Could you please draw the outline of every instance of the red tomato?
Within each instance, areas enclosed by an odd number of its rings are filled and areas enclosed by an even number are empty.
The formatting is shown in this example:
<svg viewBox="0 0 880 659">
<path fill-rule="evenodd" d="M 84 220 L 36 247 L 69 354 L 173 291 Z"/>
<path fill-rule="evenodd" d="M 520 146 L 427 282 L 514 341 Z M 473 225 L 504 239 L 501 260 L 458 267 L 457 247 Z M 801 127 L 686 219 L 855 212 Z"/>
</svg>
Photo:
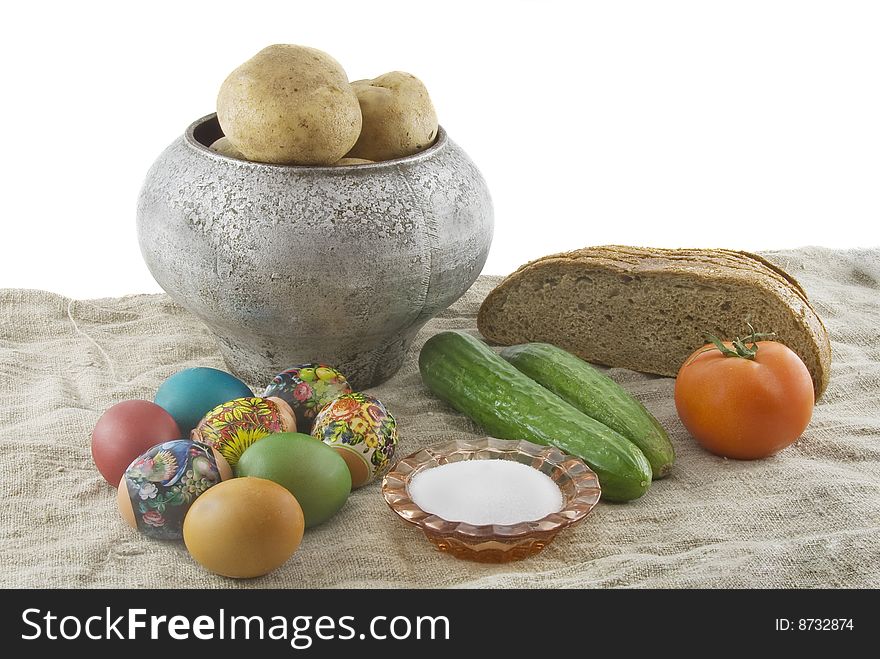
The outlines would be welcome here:
<svg viewBox="0 0 880 659">
<path fill-rule="evenodd" d="M 800 358 L 785 345 L 772 341 L 760 341 L 755 344 L 757 348 L 752 359 L 739 356 L 727 356 L 711 343 L 695 352 L 679 370 L 675 387 L 675 400 L 677 411 L 684 425 L 694 438 L 712 453 L 736 459 L 755 459 L 772 455 L 794 442 L 809 424 L 814 404 L 814 388 L 809 372 Z M 725 342 L 725 346 L 732 349 L 733 343 Z"/>
</svg>

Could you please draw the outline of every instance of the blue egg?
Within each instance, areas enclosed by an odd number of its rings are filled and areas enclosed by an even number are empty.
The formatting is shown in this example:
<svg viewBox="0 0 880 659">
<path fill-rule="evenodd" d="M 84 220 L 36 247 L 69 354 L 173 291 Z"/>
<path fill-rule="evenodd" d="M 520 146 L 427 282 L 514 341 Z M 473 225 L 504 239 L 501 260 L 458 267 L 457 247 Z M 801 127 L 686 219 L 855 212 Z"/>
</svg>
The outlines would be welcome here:
<svg viewBox="0 0 880 659">
<path fill-rule="evenodd" d="M 199 422 L 206 413 L 223 403 L 237 398 L 254 396 L 249 387 L 231 374 L 217 369 L 205 367 L 196 367 L 180 371 L 167 378 L 157 390 L 154 402 L 168 412 L 174 419 L 184 437 L 189 437 L 191 431 Z"/>
</svg>

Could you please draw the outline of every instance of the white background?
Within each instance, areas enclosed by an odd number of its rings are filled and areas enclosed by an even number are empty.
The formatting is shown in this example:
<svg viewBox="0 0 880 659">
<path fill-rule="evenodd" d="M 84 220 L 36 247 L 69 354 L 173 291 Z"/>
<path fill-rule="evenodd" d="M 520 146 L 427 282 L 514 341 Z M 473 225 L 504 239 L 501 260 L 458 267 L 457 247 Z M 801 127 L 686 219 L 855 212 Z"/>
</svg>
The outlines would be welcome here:
<svg viewBox="0 0 880 659">
<path fill-rule="evenodd" d="M 298 43 L 324 49 L 342 63 L 352 80 L 397 69 L 414 73 L 427 83 L 442 123 L 482 169 L 494 197 L 496 235 L 485 273 L 506 274 L 523 262 L 546 253 L 611 242 L 655 246 L 715 246 L 761 249 L 817 244 L 836 247 L 880 245 L 880 2 L 743 1 L 467 2 L 322 1 L 152 2 L 51 2 L 5 3 L 0 26 L 0 150 L 1 287 L 44 288 L 82 298 L 160 290 L 143 265 L 136 241 L 134 215 L 139 186 L 152 160 L 195 119 L 212 111 L 217 89 L 229 71 L 270 43 Z"/>
</svg>

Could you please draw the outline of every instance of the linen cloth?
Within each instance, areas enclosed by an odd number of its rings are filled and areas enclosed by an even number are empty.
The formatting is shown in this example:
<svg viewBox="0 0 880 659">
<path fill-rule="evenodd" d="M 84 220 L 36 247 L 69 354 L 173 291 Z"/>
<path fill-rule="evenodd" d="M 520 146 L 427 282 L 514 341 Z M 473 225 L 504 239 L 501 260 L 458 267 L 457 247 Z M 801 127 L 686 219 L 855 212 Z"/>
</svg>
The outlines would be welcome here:
<svg viewBox="0 0 880 659">
<path fill-rule="evenodd" d="M 717 587 L 880 587 L 880 250 L 805 249 L 764 254 L 800 280 L 830 332 L 834 346 L 831 383 L 802 439 L 775 457 L 755 462 L 728 461 L 705 452 L 690 438 L 675 415 L 672 380 L 613 368 L 608 374 L 638 397 L 668 430 L 678 455 L 672 475 L 654 484 L 644 498 L 624 505 L 601 502 L 583 522 L 559 535 L 543 552 L 522 562 L 490 566 L 458 560 L 435 551 L 416 528 L 401 521 L 385 506 L 378 481 L 354 492 L 338 516 L 307 533 L 299 550 L 283 567 L 262 578 L 237 581 L 209 574 L 189 557 L 182 543 L 149 540 L 124 524 L 118 516 L 114 492 L 92 466 L 89 433 L 104 409 L 128 397 L 150 399 L 165 376 L 192 365 L 226 368 L 206 327 L 163 294 L 82 301 L 34 290 L 0 290 L 0 438 L 0 557 L 0 587 L 294 587 Z M 369 392 L 384 400 L 400 424 L 399 458 L 431 444 L 484 435 L 473 423 L 432 396 L 421 383 L 416 359 L 423 341 L 438 331 L 455 328 L 474 331 L 479 303 L 500 278 L 482 277 L 460 301 L 425 325 L 399 374 Z M 249 383 L 259 395 L 266 383 Z"/>
</svg>

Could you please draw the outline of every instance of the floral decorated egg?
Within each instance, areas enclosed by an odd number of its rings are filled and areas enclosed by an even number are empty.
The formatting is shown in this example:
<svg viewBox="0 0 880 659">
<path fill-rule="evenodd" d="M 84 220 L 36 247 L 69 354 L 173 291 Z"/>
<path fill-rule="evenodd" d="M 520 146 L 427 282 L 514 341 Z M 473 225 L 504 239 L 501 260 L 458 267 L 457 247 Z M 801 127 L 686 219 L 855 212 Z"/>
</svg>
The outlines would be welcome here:
<svg viewBox="0 0 880 659">
<path fill-rule="evenodd" d="M 192 432 L 191 438 L 216 449 L 232 467 L 236 465 L 241 454 L 256 441 L 273 433 L 293 431 L 297 429 L 295 417 L 289 405 L 281 398 L 242 397 L 221 404 L 209 411 Z"/>
<path fill-rule="evenodd" d="M 173 440 L 156 445 L 134 460 L 126 470 L 119 484 L 117 502 L 122 517 L 133 527 L 150 537 L 161 539 L 181 539 L 184 517 L 195 499 L 211 487 L 233 475 L 225 459 L 210 447 L 190 440 Z"/>
<path fill-rule="evenodd" d="M 276 375 L 264 393 L 265 397 L 275 396 L 285 400 L 295 412 L 299 432 L 310 434 L 316 416 L 323 407 L 338 397 L 351 392 L 352 390 L 345 376 L 335 368 L 319 363 L 309 363 L 290 368 Z"/>
<path fill-rule="evenodd" d="M 383 403 L 371 396 L 361 393 L 349 393 L 339 397 L 324 407 L 316 417 L 312 435 L 338 451 L 346 461 L 352 476 L 352 487 L 360 487 L 383 475 L 389 470 L 398 440 L 397 423 Z"/>
</svg>

